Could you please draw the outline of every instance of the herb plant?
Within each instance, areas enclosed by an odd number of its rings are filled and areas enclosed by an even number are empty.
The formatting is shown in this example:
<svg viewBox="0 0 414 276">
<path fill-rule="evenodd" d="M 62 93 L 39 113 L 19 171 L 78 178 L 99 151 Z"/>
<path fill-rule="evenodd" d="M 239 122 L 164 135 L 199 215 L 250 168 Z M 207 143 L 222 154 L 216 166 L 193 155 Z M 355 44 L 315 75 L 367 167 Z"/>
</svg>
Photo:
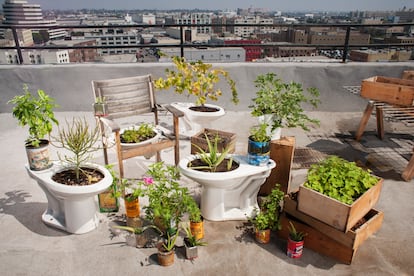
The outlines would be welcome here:
<svg viewBox="0 0 414 276">
<path fill-rule="evenodd" d="M 26 143 L 34 147 L 39 147 L 41 139 L 50 134 L 53 124 L 58 125 L 58 122 L 54 115 L 54 108 L 58 107 L 54 99 L 47 95 L 44 91 L 39 89 L 37 92 L 37 97 L 32 95 L 28 89 L 27 85 L 23 85 L 24 95 L 17 95 L 8 102 L 15 105 L 12 111 L 13 116 L 18 120 L 19 125 L 24 126 L 29 126 L 29 136 L 26 140 Z"/>
<path fill-rule="evenodd" d="M 365 192 L 373 186 L 376 185 L 379 179 L 376 176 L 372 175 L 370 170 L 365 170 L 357 166 L 355 162 L 350 162 L 337 156 L 331 156 L 317 164 L 312 165 L 307 174 L 307 180 L 304 184 L 304 186 L 319 192 L 346 204 L 351 204 Z"/>
<path fill-rule="evenodd" d="M 267 128 L 268 124 L 266 123 L 261 123 L 260 125 L 254 126 L 250 129 L 250 137 L 253 141 L 260 142 L 266 142 L 270 141 L 271 137 L 267 134 Z"/>
<path fill-rule="evenodd" d="M 221 77 L 225 80 L 230 87 L 232 95 L 231 101 L 236 105 L 239 101 L 238 96 L 234 80 L 230 78 L 228 72 L 222 69 L 212 69 L 212 65 L 204 63 L 200 60 L 195 62 L 187 62 L 185 58 L 177 56 L 173 56 L 172 61 L 176 67 L 176 71 L 166 68 L 166 79 L 161 78 L 157 79 L 154 83 L 155 88 L 160 89 L 169 89 L 170 87 L 174 87 L 174 92 L 180 94 L 186 93 L 190 96 L 196 96 L 196 105 L 204 105 L 208 99 L 216 102 L 222 94 L 222 90 L 214 86 L 219 82 Z"/>
<path fill-rule="evenodd" d="M 132 129 L 125 129 L 121 135 L 121 141 L 124 143 L 138 143 L 149 139 L 155 136 L 156 134 L 153 129 L 153 125 L 146 123 L 141 123 L 138 128 L 133 127 Z"/>
<path fill-rule="evenodd" d="M 300 83 L 293 82 L 285 83 L 273 73 L 269 73 L 258 75 L 255 81 L 255 85 L 257 89 L 256 96 L 253 100 L 253 104 L 248 107 L 252 108 L 251 114 L 256 117 L 264 115 L 272 115 L 272 131 L 279 127 L 286 127 L 290 128 L 295 127 L 300 127 L 305 130 L 309 130 L 306 123 L 319 123 L 319 121 L 311 118 L 306 115 L 302 106 L 303 103 L 307 103 L 316 108 L 319 103 L 319 91 L 315 88 L 309 88 L 305 91 Z"/>
<path fill-rule="evenodd" d="M 268 229 L 275 230 L 280 230 L 281 227 L 279 219 L 279 215 L 280 203 L 282 202 L 284 194 L 280 189 L 280 185 L 276 183 L 276 186 L 272 189 L 271 193 L 263 198 L 260 206 L 260 210 L 256 210 L 259 212 L 255 217 L 247 219 L 259 230 L 264 230 Z"/>
</svg>

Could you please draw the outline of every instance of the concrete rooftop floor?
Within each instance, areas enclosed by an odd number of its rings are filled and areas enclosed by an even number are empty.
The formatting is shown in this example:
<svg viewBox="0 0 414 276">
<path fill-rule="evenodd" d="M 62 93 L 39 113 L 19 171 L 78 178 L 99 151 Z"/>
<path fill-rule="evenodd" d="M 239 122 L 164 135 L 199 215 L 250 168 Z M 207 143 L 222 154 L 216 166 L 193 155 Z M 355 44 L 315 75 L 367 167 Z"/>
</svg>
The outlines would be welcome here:
<svg viewBox="0 0 414 276">
<path fill-rule="evenodd" d="M 359 160 L 374 167 L 374 172 L 384 178 L 380 199 L 375 208 L 385 213 L 383 224 L 378 232 L 367 239 L 358 250 L 351 265 L 344 264 L 305 248 L 302 259 L 291 259 L 286 256 L 286 242 L 273 233 L 270 244 L 260 245 L 242 231 L 243 221 L 216 222 L 206 221 L 205 226 L 207 246 L 200 248 L 198 258 L 192 262 L 185 259 L 181 248 L 177 249 L 175 264 L 169 267 L 162 267 L 157 264 L 155 248 L 138 249 L 125 245 L 125 237 L 121 235 L 111 239 L 109 228 L 110 222 L 123 213 L 122 207 L 117 216 L 103 213 L 98 214 L 102 222 L 96 230 L 82 235 L 72 235 L 46 226 L 40 219 L 47 206 L 46 197 L 35 181 L 30 178 L 25 170 L 26 156 L 24 146 L 26 130 L 18 126 L 10 113 L 0 113 L 0 139 L 2 151 L 1 159 L 2 169 L 0 191 L 0 269 L 2 275 L 190 275 L 197 273 L 205 275 L 414 275 L 414 249 L 410 246 L 414 241 L 414 181 L 405 182 L 398 176 L 407 163 L 413 146 L 413 129 L 399 123 L 385 122 L 386 136 L 383 142 L 375 137 L 375 117 L 371 119 L 361 143 L 354 142 L 351 135 L 357 128 L 362 112 L 312 112 L 313 117 L 321 119 L 321 126 L 313 128 L 307 133 L 299 129 L 285 129 L 283 136 L 295 136 L 296 148 L 309 147 L 330 153 L 337 153 L 350 159 Z M 236 152 L 245 153 L 248 128 L 255 123 L 247 111 L 239 112 L 229 112 L 209 127 L 237 133 Z M 139 175 L 152 160 L 136 159 L 127 162 L 127 176 Z M 56 115 L 61 122 L 73 116 L 84 116 L 93 124 L 92 115 L 88 112 L 60 112 Z M 304 173 L 304 169 L 294 169 L 292 173 L 292 186 L 299 185 Z M 195 194 L 199 193 L 200 185 L 184 179 L 183 185 L 187 185 Z M 181 157 L 190 153 L 188 140 L 181 140 Z M 165 151 L 162 156 L 167 163 L 172 163 L 172 151 Z M 101 152 L 96 154 L 96 162 L 103 163 Z M 57 159 L 56 150 L 52 149 L 52 157 Z M 113 155 L 111 161 L 116 162 Z"/>
</svg>

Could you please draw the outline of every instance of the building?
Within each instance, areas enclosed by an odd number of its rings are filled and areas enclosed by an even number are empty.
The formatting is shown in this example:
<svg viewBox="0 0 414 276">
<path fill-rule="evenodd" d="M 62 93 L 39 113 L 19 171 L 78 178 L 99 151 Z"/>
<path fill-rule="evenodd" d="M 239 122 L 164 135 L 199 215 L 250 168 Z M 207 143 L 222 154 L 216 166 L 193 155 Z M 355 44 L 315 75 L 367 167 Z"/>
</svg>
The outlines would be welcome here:
<svg viewBox="0 0 414 276">
<path fill-rule="evenodd" d="M 69 63 L 69 54 L 68 50 L 23 50 L 22 53 L 24 64 L 60 64 Z M 0 50 L 0 64 L 20 64 L 18 55 L 16 50 Z"/>
<path fill-rule="evenodd" d="M 5 0 L 3 7 L 4 18 L 3 23 L 6 25 L 37 25 L 48 26 L 52 29 L 47 29 L 48 35 L 48 39 L 52 40 L 57 39 L 63 39 L 66 35 L 66 30 L 59 28 L 55 28 L 58 26 L 55 20 L 46 20 L 43 18 L 42 11 L 39 4 L 30 4 L 24 0 Z M 42 29 L 32 29 L 31 31 L 34 33 L 39 33 Z"/>
<path fill-rule="evenodd" d="M 184 53 L 184 57 L 189 61 L 196 61 L 200 60 L 207 63 L 216 62 L 244 62 L 245 58 L 245 50 L 240 47 L 213 48 L 202 47 L 204 48 L 187 48 Z M 163 53 L 167 57 L 165 57 L 159 61 L 163 60 L 170 61 L 172 56 L 180 56 L 180 50 L 176 48 L 163 48 Z"/>
<path fill-rule="evenodd" d="M 248 38 L 258 33 L 263 33 L 274 32 L 275 30 L 273 26 L 238 26 L 240 27 L 236 26 L 234 28 L 234 34 L 240 37 L 247 38 Z M 235 24 L 247 24 L 256 25 L 263 24 L 272 25 L 273 23 L 273 19 L 271 18 L 265 18 L 258 16 L 246 16 L 246 17 L 235 19 L 234 25 Z"/>
<path fill-rule="evenodd" d="M 352 50 L 350 53 L 350 60 L 354 61 L 365 62 L 370 62 L 391 61 L 409 61 L 412 55 L 412 50 L 398 50 L 394 49 L 388 50 L 372 50 Z"/>
<path fill-rule="evenodd" d="M 92 62 L 96 62 L 98 59 L 98 53 L 97 49 L 90 48 L 90 49 L 86 48 L 84 49 L 70 49 L 68 50 L 69 58 L 69 62 L 73 63 Z M 97 44 L 96 39 L 78 39 L 76 40 L 65 40 L 55 41 L 51 44 L 56 45 L 73 46 L 71 47 L 84 46 L 96 46 Z"/>
</svg>

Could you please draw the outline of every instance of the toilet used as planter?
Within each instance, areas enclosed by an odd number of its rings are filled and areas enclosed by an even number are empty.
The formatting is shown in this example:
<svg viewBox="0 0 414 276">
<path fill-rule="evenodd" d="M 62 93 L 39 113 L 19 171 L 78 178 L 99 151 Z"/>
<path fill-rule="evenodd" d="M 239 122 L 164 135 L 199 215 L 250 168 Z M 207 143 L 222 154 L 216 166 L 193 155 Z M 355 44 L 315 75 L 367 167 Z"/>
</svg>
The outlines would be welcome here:
<svg viewBox="0 0 414 276">
<path fill-rule="evenodd" d="M 212 221 L 243 220 L 255 214 L 255 208 L 258 208 L 257 197 L 260 187 L 265 181 L 270 174 L 272 169 L 276 166 L 275 162 L 270 159 L 267 165 L 263 166 L 248 165 L 247 156 L 237 155 L 231 155 L 235 162 L 239 163 L 239 167 L 233 171 L 225 172 L 205 172 L 192 169 L 187 167 L 188 163 L 192 160 L 196 159 L 198 155 L 191 155 L 179 161 L 179 167 L 182 174 L 202 185 L 201 200 L 201 211 L 204 218 Z"/>
<path fill-rule="evenodd" d="M 47 208 L 43 214 L 42 219 L 44 223 L 50 226 L 70 233 L 79 234 L 83 234 L 91 231 L 98 227 L 99 221 L 97 214 L 98 212 L 98 205 L 96 199 L 96 195 L 106 190 L 112 183 L 112 177 L 110 173 L 105 167 L 95 164 L 88 164 L 87 167 L 93 167 L 104 174 L 104 178 L 97 183 L 85 186 L 74 186 L 57 183 L 51 179 L 54 174 L 67 168 L 56 162 L 51 168 L 41 171 L 33 171 L 26 165 L 27 172 L 32 179 L 35 179 L 46 195 L 48 202 Z"/>
<path fill-rule="evenodd" d="M 189 137 L 193 136 L 202 130 L 206 126 L 207 126 L 212 122 L 226 114 L 223 108 L 219 106 L 210 104 L 206 104 L 203 106 L 215 108 L 219 111 L 213 112 L 206 112 L 194 111 L 189 108 L 196 106 L 196 105 L 192 103 L 180 102 L 175 102 L 170 105 L 174 107 L 184 113 L 184 116 L 179 118 L 179 131 L 181 135 Z"/>
</svg>

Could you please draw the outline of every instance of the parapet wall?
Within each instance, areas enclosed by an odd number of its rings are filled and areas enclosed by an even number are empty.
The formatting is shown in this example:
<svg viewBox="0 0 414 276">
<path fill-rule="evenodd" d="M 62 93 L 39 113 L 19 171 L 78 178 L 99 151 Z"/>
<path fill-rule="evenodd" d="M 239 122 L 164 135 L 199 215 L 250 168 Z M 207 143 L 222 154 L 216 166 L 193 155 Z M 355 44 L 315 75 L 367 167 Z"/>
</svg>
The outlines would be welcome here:
<svg viewBox="0 0 414 276">
<path fill-rule="evenodd" d="M 227 87 L 222 83 L 222 89 L 225 95 L 216 103 L 228 110 L 247 110 L 256 91 L 254 81 L 258 74 L 273 72 L 286 81 L 293 81 L 302 83 L 304 87 L 315 87 L 320 90 L 322 102 L 318 110 L 331 112 L 362 111 L 366 104 L 365 100 L 345 90 L 343 86 L 358 86 L 363 79 L 378 75 L 392 77 L 400 77 L 404 70 L 414 70 L 414 62 L 382 63 L 327 63 L 300 62 L 296 63 L 218 63 L 213 65 L 229 71 L 231 77 L 235 80 L 241 102 L 236 106 L 229 101 L 230 97 L 226 95 Z M 6 103 L 14 96 L 22 93 L 23 84 L 27 84 L 32 92 L 41 89 L 56 99 L 57 103 L 61 106 L 59 111 L 90 111 L 93 98 L 91 87 L 91 80 L 124 77 L 151 73 L 155 78 L 164 76 L 165 68 L 173 66 L 169 63 L 136 63 L 132 64 L 80 64 L 58 65 L 0 65 L 0 113 L 11 112 L 12 106 Z M 157 91 L 157 103 L 166 103 L 174 101 L 192 101 L 192 99 L 181 95 L 177 95 L 169 91 Z"/>
</svg>

